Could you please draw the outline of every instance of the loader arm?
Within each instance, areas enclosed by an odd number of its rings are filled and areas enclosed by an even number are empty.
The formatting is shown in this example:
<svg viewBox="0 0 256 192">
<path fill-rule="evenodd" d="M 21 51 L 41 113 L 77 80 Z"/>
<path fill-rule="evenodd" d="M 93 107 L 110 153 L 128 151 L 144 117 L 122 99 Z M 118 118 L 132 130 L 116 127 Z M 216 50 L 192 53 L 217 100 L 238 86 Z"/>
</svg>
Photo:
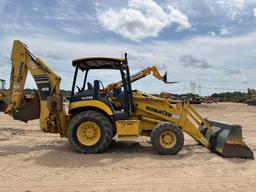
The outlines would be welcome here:
<svg viewBox="0 0 256 192">
<path fill-rule="evenodd" d="M 63 101 L 62 96 L 60 93 L 60 86 L 61 78 L 57 75 L 39 58 L 34 55 L 28 48 L 25 44 L 21 42 L 16 40 L 13 45 L 11 57 L 12 64 L 12 68 L 10 80 L 10 94 L 9 103 L 5 112 L 10 115 L 15 119 L 20 120 L 26 122 L 33 119 L 40 118 L 40 127 L 43 131 L 47 132 L 56 133 L 60 133 L 61 136 L 65 136 L 66 130 L 66 119 L 65 110 L 63 107 Z M 38 97 L 35 96 L 34 102 L 30 103 L 23 103 L 22 101 L 24 88 L 28 72 L 30 72 L 37 86 L 38 90 Z M 37 110 L 40 114 L 35 115 Z"/>
<path fill-rule="evenodd" d="M 153 67 L 149 67 L 138 72 L 131 76 L 130 81 L 132 83 L 147 76 L 151 74 L 157 79 L 163 81 L 163 82 L 168 83 L 166 79 L 166 74 L 163 76 L 161 75 L 156 66 L 151 66 Z M 121 81 L 120 81 L 113 83 L 109 84 L 103 89 L 103 93 L 106 93 L 113 89 L 115 89 L 119 88 L 123 86 L 123 82 Z"/>
<path fill-rule="evenodd" d="M 233 125 L 225 124 L 209 120 L 202 117 L 189 103 L 189 102 L 178 101 L 174 102 L 170 99 L 160 98 L 149 94 L 143 93 L 139 91 L 135 91 L 133 94 L 134 102 L 136 109 L 133 115 L 133 119 L 139 119 L 142 124 L 142 128 L 146 136 L 148 130 L 151 131 L 153 126 L 154 128 L 159 123 L 170 122 L 180 128 L 194 139 L 210 150 L 216 152 L 225 157 L 235 157 L 252 159 L 254 158 L 253 153 L 243 141 L 242 136 L 242 130 L 241 126 L 237 125 Z"/>
</svg>

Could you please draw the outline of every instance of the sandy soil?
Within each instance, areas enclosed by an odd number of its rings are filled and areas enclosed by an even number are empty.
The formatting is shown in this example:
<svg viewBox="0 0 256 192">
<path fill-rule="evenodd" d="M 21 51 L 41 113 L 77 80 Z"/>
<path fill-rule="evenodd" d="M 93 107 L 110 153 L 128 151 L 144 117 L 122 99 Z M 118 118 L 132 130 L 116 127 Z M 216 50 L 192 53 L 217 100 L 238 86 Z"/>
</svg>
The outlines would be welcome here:
<svg viewBox="0 0 256 192">
<path fill-rule="evenodd" d="M 21 122 L 15 121 L 8 116 L 1 113 L 0 117 L 0 191 L 25 191 L 71 191 L 75 192 L 82 191 L 165 191 L 187 191 L 191 192 L 210 191 L 255 191 L 256 185 L 256 161 L 252 160 L 236 159 L 225 159 L 215 154 L 211 153 L 206 149 L 199 145 L 187 135 L 185 135 L 185 144 L 181 152 L 174 156 L 163 156 L 156 154 L 149 143 L 147 138 L 141 138 L 135 141 L 120 141 L 113 143 L 109 150 L 104 154 L 92 155 L 85 155 L 72 152 L 66 140 L 60 138 L 56 135 L 43 133 L 39 130 L 38 121 L 33 121 L 26 124 Z M 226 103 L 222 104 L 212 104 L 200 106 L 196 108 L 205 116 L 211 119 L 233 124 L 242 124 L 245 141 L 252 150 L 256 153 L 256 107 L 248 106 L 241 104 L 233 104 Z"/>
</svg>

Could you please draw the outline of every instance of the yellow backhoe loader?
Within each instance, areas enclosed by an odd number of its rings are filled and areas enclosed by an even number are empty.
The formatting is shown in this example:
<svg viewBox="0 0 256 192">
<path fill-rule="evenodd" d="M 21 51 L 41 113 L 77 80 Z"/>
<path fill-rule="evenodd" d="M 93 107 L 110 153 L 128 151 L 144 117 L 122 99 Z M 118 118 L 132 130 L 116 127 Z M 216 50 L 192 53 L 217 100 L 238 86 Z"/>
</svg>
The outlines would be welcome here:
<svg viewBox="0 0 256 192">
<path fill-rule="evenodd" d="M 44 132 L 59 133 L 61 137 L 67 137 L 72 148 L 76 151 L 83 153 L 99 153 L 105 151 L 109 146 L 114 136 L 117 135 L 120 139 L 125 138 L 136 138 L 141 135 L 150 136 L 153 147 L 160 154 L 175 154 L 182 149 L 184 142 L 183 132 L 187 133 L 193 138 L 211 151 L 216 152 L 225 157 L 233 157 L 254 159 L 253 153 L 242 140 L 241 126 L 222 124 L 217 122 L 209 121 L 201 117 L 199 113 L 187 102 L 168 99 L 158 97 L 132 89 L 132 82 L 151 74 L 158 79 L 168 84 L 166 75 L 162 76 L 158 71 L 156 67 L 150 67 L 139 72 L 131 77 L 126 54 L 125 58 L 106 58 L 100 57 L 77 59 L 72 62 L 75 69 L 70 101 L 68 113 L 63 106 L 63 98 L 60 92 L 60 84 L 61 78 L 57 75 L 39 58 L 32 53 L 25 44 L 19 41 L 14 41 L 11 58 L 12 64 L 12 69 L 10 83 L 10 100 L 6 113 L 10 115 L 15 119 L 27 122 L 32 119 L 40 118 L 40 127 Z M 92 84 L 88 79 L 89 72 L 95 70 L 113 70 L 118 72 L 121 76 L 121 81 L 109 84 L 105 88 L 101 80 L 94 80 Z M 34 79 L 38 88 L 38 96 L 25 105 L 21 105 L 21 99 L 28 70 Z M 83 74 L 83 80 L 80 86 L 78 78 Z"/>
</svg>

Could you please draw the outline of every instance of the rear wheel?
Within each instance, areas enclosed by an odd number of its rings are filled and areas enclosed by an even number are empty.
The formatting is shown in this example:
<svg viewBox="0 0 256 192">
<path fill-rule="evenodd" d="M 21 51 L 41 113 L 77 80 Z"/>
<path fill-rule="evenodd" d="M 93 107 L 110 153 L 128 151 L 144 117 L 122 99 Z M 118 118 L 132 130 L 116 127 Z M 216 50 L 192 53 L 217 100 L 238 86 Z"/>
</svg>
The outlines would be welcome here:
<svg viewBox="0 0 256 192">
<path fill-rule="evenodd" d="M 179 152 L 183 146 L 184 144 L 184 137 L 182 132 L 180 128 L 175 125 L 171 123 L 160 123 L 152 130 L 151 135 L 151 142 L 155 150 L 160 154 L 169 155 L 173 155 Z"/>
<path fill-rule="evenodd" d="M 103 114 L 97 111 L 89 110 L 80 113 L 74 116 L 71 121 L 68 128 L 68 139 L 70 144 L 74 150 L 83 153 L 100 153 L 106 150 L 109 146 L 111 142 L 113 135 L 113 128 L 111 123 L 107 117 Z"/>
</svg>

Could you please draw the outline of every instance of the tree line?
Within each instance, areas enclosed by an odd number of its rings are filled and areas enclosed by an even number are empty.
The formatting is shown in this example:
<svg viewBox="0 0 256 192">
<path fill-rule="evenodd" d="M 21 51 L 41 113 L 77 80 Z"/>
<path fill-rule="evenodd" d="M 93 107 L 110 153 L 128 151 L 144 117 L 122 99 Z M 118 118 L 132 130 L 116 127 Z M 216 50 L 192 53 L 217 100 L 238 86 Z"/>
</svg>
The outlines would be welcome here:
<svg viewBox="0 0 256 192">
<path fill-rule="evenodd" d="M 67 90 L 63 90 L 61 89 L 60 91 L 62 95 L 66 98 L 69 98 L 71 94 L 71 91 Z M 33 89 L 28 88 L 24 89 L 24 94 L 36 94 L 34 93 L 38 90 L 37 89 Z"/>
<path fill-rule="evenodd" d="M 245 103 L 247 99 L 247 93 L 243 92 L 236 91 L 234 92 L 230 92 L 216 93 L 212 94 L 211 97 L 216 99 L 221 102 L 238 102 Z"/>
<path fill-rule="evenodd" d="M 240 102 L 245 103 L 248 97 L 248 94 L 244 92 L 234 91 L 236 92 L 229 92 L 215 93 L 210 96 L 210 97 L 215 99 L 221 102 Z M 61 94 L 66 98 L 70 98 L 71 92 L 72 91 L 66 90 L 61 90 Z M 25 90 L 24 88 L 24 93 L 27 94 L 33 94 L 38 90 L 34 89 L 30 89 L 26 88 Z"/>
</svg>

